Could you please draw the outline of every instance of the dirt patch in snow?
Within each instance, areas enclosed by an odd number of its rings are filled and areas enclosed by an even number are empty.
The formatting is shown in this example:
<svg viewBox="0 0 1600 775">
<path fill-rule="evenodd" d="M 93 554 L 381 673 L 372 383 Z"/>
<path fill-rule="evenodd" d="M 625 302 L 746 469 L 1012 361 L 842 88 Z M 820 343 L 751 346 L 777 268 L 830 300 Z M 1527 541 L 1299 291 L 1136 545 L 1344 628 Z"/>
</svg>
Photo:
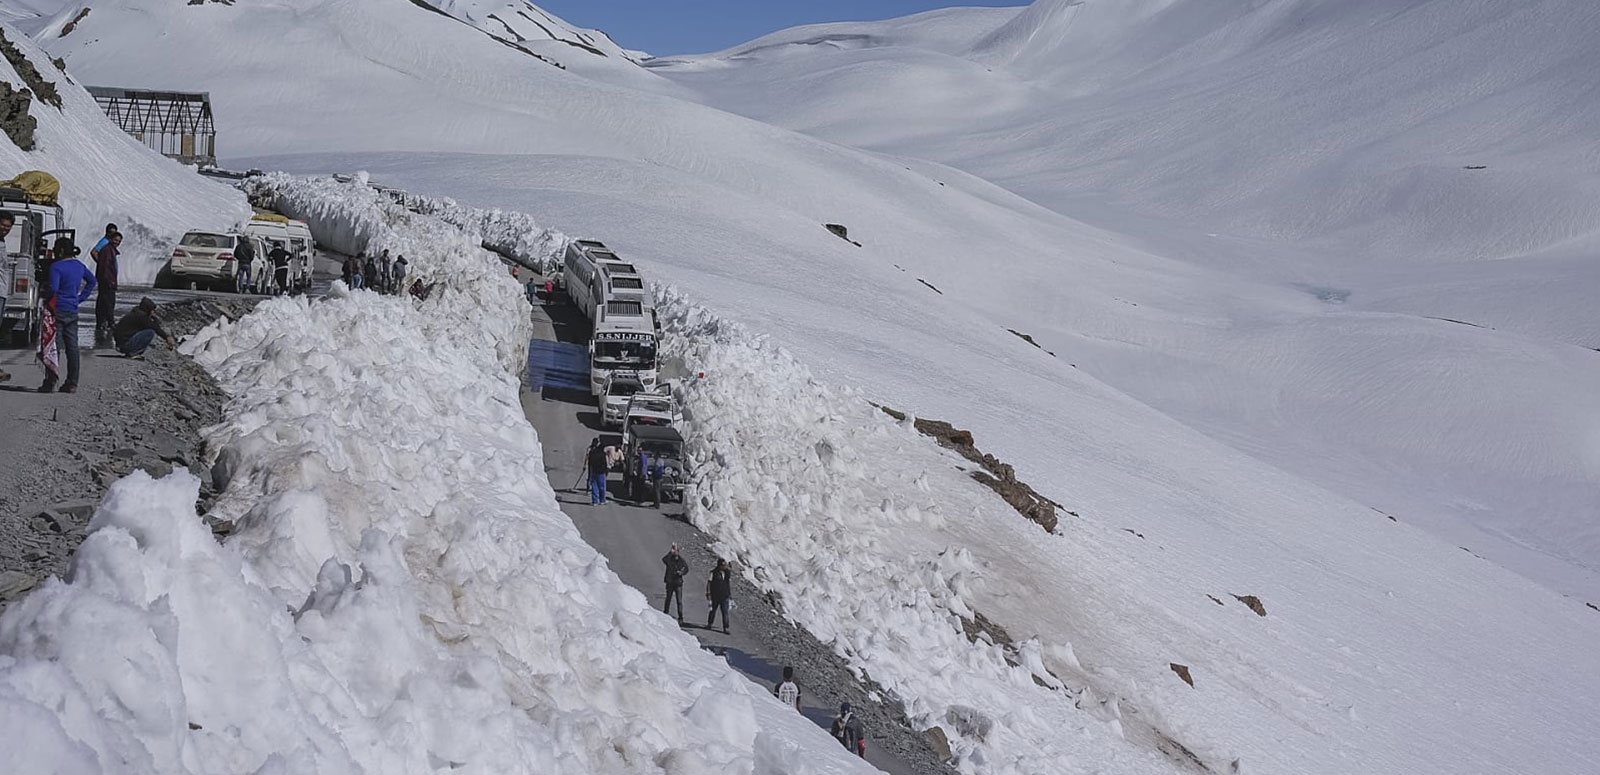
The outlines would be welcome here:
<svg viewBox="0 0 1600 775">
<path fill-rule="evenodd" d="M 1175 674 L 1187 684 L 1192 687 L 1195 685 L 1189 667 L 1186 665 L 1175 663 L 1170 663 L 1169 667 Z"/>
<path fill-rule="evenodd" d="M 1061 506 L 1036 492 L 1031 486 L 1017 479 L 1013 467 L 978 449 L 970 432 L 956 428 L 944 421 L 915 418 L 914 425 L 919 432 L 934 439 L 939 445 L 957 452 L 983 469 L 972 473 L 973 478 L 993 490 L 1019 513 L 1048 532 L 1055 533 L 1058 525 L 1057 509 Z M 886 406 L 879 406 L 881 410 L 897 420 L 904 421 L 908 415 Z"/>
<path fill-rule="evenodd" d="M 1259 597 L 1252 595 L 1246 595 L 1242 596 L 1234 595 L 1235 599 L 1244 604 L 1260 617 L 1267 617 L 1267 612 L 1262 602 Z"/>
<path fill-rule="evenodd" d="M 51 105 L 59 110 L 62 106 L 61 97 L 54 83 L 45 79 L 30 60 L 0 30 L 0 52 L 13 67 L 21 78 L 26 86 L 41 102 Z"/>
<path fill-rule="evenodd" d="M 85 7 L 76 14 L 73 19 L 68 22 L 63 26 L 59 36 L 65 37 L 72 32 L 83 19 L 89 15 L 91 8 Z"/>
</svg>

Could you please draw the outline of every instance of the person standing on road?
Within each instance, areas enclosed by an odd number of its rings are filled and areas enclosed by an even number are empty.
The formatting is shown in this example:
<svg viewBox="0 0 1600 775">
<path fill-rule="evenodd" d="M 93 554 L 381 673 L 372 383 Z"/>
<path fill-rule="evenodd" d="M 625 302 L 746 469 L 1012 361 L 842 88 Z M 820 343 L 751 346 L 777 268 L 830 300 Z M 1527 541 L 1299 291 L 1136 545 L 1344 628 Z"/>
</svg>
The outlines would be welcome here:
<svg viewBox="0 0 1600 775">
<path fill-rule="evenodd" d="M 100 251 L 104 249 L 110 242 L 110 238 L 114 235 L 119 233 L 118 227 L 113 223 L 106 224 L 103 237 L 94 245 L 90 252 L 91 258 L 98 263 Z"/>
<path fill-rule="evenodd" d="M 250 286 L 251 272 L 251 266 L 255 258 L 255 253 L 251 238 L 246 235 L 239 235 L 237 243 L 233 253 L 237 265 L 235 281 L 235 292 L 244 294 Z"/>
<path fill-rule="evenodd" d="M 123 236 L 119 233 L 112 230 L 102 242 L 104 243 L 95 253 L 96 270 L 95 275 L 99 290 L 96 303 L 95 332 L 95 347 L 102 347 L 109 343 L 111 331 L 115 324 L 115 309 L 118 284 L 118 257 Z M 108 226 L 108 230 L 114 229 L 114 226 Z"/>
<path fill-rule="evenodd" d="M 379 259 L 377 269 L 378 277 L 376 285 L 379 292 L 387 294 L 392 292 L 391 282 L 392 278 L 393 263 L 388 250 L 386 249 L 382 253 Z"/>
<path fill-rule="evenodd" d="M 614 464 L 615 447 L 601 444 L 597 438 L 595 443 L 589 449 L 587 460 L 591 498 L 591 505 L 599 506 L 606 501 L 606 495 L 608 473 Z"/>
<path fill-rule="evenodd" d="M 161 324 L 155 315 L 156 305 L 154 301 L 147 297 L 141 299 L 138 305 L 118 322 L 113 331 L 113 336 L 117 350 L 128 358 L 141 358 L 156 336 L 162 337 L 169 347 L 176 349 L 176 340 Z"/>
<path fill-rule="evenodd" d="M 731 594 L 731 572 L 725 560 L 719 558 L 709 577 L 706 596 L 711 605 L 708 614 L 707 629 L 711 629 L 719 611 L 722 616 L 722 630 L 725 634 L 730 632 L 729 609 Z"/>
<path fill-rule="evenodd" d="M 666 597 L 663 607 L 663 613 L 670 613 L 670 608 L 675 598 L 677 603 L 677 618 L 679 623 L 683 624 L 683 601 L 682 590 L 684 578 L 688 575 L 690 569 L 686 561 L 680 554 L 678 543 L 672 543 L 669 551 L 662 559 L 665 568 L 664 577 L 664 582 L 666 589 Z"/>
<path fill-rule="evenodd" d="M 367 256 L 362 267 L 362 278 L 363 286 L 376 291 L 381 292 L 381 288 L 379 285 L 376 256 Z"/>
<path fill-rule="evenodd" d="M 843 702 L 840 707 L 839 715 L 834 718 L 830 728 L 831 734 L 849 750 L 864 758 L 865 743 L 860 723 L 854 716 L 849 702 Z"/>
<path fill-rule="evenodd" d="M 401 293 L 404 289 L 404 283 L 407 267 L 407 262 L 403 255 L 397 255 L 393 268 L 393 288 L 392 293 L 397 294 Z"/>
<path fill-rule="evenodd" d="M 290 254 L 281 241 L 274 241 L 272 250 L 267 255 L 273 270 L 274 285 L 276 286 L 276 294 L 282 294 L 287 293 L 288 289 Z"/>
<path fill-rule="evenodd" d="M 800 697 L 801 692 L 794 680 L 794 668 L 790 666 L 784 666 L 782 675 L 784 679 L 774 687 L 774 695 L 786 705 L 794 707 L 796 711 L 801 711 Z"/>
<path fill-rule="evenodd" d="M 365 253 L 361 252 L 345 261 L 343 269 L 344 279 L 347 287 L 353 290 L 363 288 L 363 265 L 365 261 Z"/>
<path fill-rule="evenodd" d="M 538 281 L 536 277 L 531 277 L 524 286 L 525 297 L 530 305 L 536 305 L 538 300 L 539 286 Z"/>
<path fill-rule="evenodd" d="M 80 375 L 80 357 L 78 327 L 79 308 L 96 290 L 97 282 L 95 276 L 84 263 L 74 258 L 66 258 L 54 262 L 51 268 L 50 289 L 55 307 L 56 337 L 60 354 L 67 360 L 67 375 L 59 392 L 72 393 L 76 391 Z M 47 371 L 46 379 L 39 389 L 39 393 L 50 393 L 56 391 L 56 374 Z"/>
</svg>

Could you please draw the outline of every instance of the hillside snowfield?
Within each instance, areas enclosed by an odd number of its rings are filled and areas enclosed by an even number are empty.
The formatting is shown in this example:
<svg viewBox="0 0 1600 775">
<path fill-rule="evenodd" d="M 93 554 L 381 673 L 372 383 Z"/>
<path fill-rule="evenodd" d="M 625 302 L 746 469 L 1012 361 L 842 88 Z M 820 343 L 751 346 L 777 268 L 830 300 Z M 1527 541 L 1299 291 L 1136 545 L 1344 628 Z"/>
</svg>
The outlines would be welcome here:
<svg viewBox="0 0 1600 775">
<path fill-rule="evenodd" d="M 240 192 L 194 175 L 194 171 L 151 151 L 113 125 L 76 78 L 58 71 L 47 56 L 14 27 L 0 25 L 0 31 L 32 64 L 40 77 L 52 84 L 60 101 L 59 107 L 35 97 L 28 112 L 37 121 L 34 150 L 22 152 L 9 137 L 0 136 L 0 179 L 8 179 L 23 171 L 36 169 L 52 173 L 61 184 L 60 201 L 67 215 L 67 226 L 76 229 L 84 258 L 107 222 L 116 222 L 126 235 L 120 262 L 123 282 L 148 282 L 153 278 L 180 237 L 189 228 L 223 229 L 249 218 L 251 212 Z M 11 61 L 0 59 L 0 78 L 17 88 L 30 88 Z"/>
<path fill-rule="evenodd" d="M 1600 405 L 1584 383 L 1600 334 L 1589 296 L 1600 274 L 1600 103 L 1591 74 L 1600 68 L 1600 5 L 1571 0 L 1510 4 L 1481 1 L 1207 3 L 1194 0 L 1040 1 L 1022 10 L 954 9 L 878 23 L 821 25 L 784 31 L 717 54 L 654 61 L 653 70 L 694 89 L 710 104 L 849 145 L 952 165 L 1156 253 L 1325 300 L 1324 313 L 1241 325 L 1172 331 L 1154 353 L 1143 342 L 1083 342 L 1084 328 L 1050 311 L 1030 333 L 1098 378 L 1214 437 L 1362 502 L 1411 519 L 1562 592 L 1596 596 L 1600 535 L 1593 526 Z M 1460 322 L 1497 330 L 1450 331 Z"/>
<path fill-rule="evenodd" d="M 89 81 L 212 91 L 223 153 L 294 171 L 371 170 L 378 180 L 473 206 L 519 209 L 567 233 L 600 237 L 682 292 L 683 355 L 707 371 L 695 427 L 718 454 L 697 520 L 795 602 L 795 618 L 905 693 L 917 724 L 944 723 L 959 705 L 995 721 L 994 742 L 960 739 L 975 772 L 1145 772 L 1182 767 L 1149 754 L 1163 734 L 1218 771 L 1331 773 L 1587 773 L 1600 750 L 1587 728 L 1600 696 L 1600 615 L 1562 593 L 1600 598 L 1600 533 L 1590 517 L 1600 489 L 1600 363 L 1578 289 L 1593 287 L 1593 134 L 1593 11 L 1587 3 L 1265 3 L 1043 1 L 1026 10 L 947 11 L 893 22 L 791 31 L 726 54 L 666 63 L 635 76 L 563 70 L 427 8 L 369 0 L 155 6 L 121 0 L 101 4 L 67 37 L 50 34 L 72 5 L 39 27 L 43 44 Z M 970 485 L 948 457 L 874 413 L 866 399 L 954 422 L 1076 516 L 1049 537 Z M 969 606 L 1001 624 L 1072 688 L 1104 704 L 1045 690 L 954 637 L 950 616 Z M 1257 618 L 1229 595 L 1259 595 L 1269 615 Z M 846 223 L 859 248 L 827 234 L 823 222 Z M 819 474 L 822 440 L 840 465 Z M 1181 683 L 1168 664 L 1189 665 L 1196 685 Z"/>
</svg>

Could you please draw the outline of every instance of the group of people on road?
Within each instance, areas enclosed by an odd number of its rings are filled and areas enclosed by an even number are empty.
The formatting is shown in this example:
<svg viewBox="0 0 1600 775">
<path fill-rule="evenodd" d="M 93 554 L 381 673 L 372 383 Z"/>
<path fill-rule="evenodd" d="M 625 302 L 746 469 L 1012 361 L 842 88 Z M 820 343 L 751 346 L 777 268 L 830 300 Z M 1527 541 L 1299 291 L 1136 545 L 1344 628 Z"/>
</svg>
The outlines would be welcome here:
<svg viewBox="0 0 1600 775">
<path fill-rule="evenodd" d="M 156 316 L 156 305 L 147 297 L 120 321 L 115 318 L 119 273 L 118 258 L 123 237 L 115 224 L 107 224 L 103 236 L 89 252 L 94 263 L 93 269 L 79 258 L 81 252 L 71 237 L 61 236 L 44 249 L 37 269 L 40 294 L 40 344 L 35 356 L 45 370 L 45 379 L 38 389 L 40 393 L 75 393 L 81 377 L 81 353 L 78 328 L 81 305 L 96 296 L 94 349 L 113 346 L 126 357 L 139 358 L 158 335 L 173 347 L 176 341 L 161 325 Z M 0 243 L 8 237 L 16 222 L 16 214 L 0 210 Z"/>
<path fill-rule="evenodd" d="M 269 240 L 271 247 L 263 258 L 271 274 L 257 274 L 253 267 L 257 258 L 251 237 L 242 236 L 233 250 L 234 259 L 237 265 L 235 288 L 238 293 L 256 293 L 274 295 L 281 295 L 292 292 L 290 277 L 294 254 L 290 252 L 286 243 L 280 240 Z M 310 260 L 308 255 L 304 260 Z"/>
<path fill-rule="evenodd" d="M 402 255 L 392 258 L 389 250 L 385 249 L 378 256 L 369 256 L 363 251 L 353 257 L 347 258 L 342 267 L 342 278 L 349 289 L 367 288 L 382 294 L 398 294 L 404 289 L 408 266 L 408 260 Z"/>
<path fill-rule="evenodd" d="M 718 558 L 707 581 L 706 594 L 708 609 L 706 628 L 713 629 L 719 611 L 721 615 L 723 634 L 731 633 L 729 615 L 732 606 L 731 595 L 731 570 L 725 560 Z M 683 582 L 690 570 L 687 562 L 680 553 L 678 544 L 673 543 L 662 561 L 665 567 L 664 580 L 666 588 L 666 599 L 663 606 L 663 613 L 669 613 L 674 599 L 677 604 L 677 619 L 681 625 L 684 621 L 682 597 Z"/>
<path fill-rule="evenodd" d="M 729 613 L 732 606 L 732 583 L 731 568 L 725 559 L 718 558 L 707 580 L 705 595 L 708 606 L 706 629 L 713 629 L 719 611 L 721 615 L 723 634 L 730 633 Z M 662 612 L 670 616 L 675 603 L 677 619 L 680 625 L 684 623 L 683 600 L 683 586 L 691 570 L 677 543 L 672 543 L 663 558 L 665 595 Z M 829 726 L 831 735 L 849 750 L 865 758 L 865 738 L 860 720 L 855 715 L 849 702 L 844 702 Z M 792 666 L 784 666 L 782 673 L 782 680 L 773 687 L 773 694 L 784 704 L 801 711 L 801 692 Z"/>
</svg>

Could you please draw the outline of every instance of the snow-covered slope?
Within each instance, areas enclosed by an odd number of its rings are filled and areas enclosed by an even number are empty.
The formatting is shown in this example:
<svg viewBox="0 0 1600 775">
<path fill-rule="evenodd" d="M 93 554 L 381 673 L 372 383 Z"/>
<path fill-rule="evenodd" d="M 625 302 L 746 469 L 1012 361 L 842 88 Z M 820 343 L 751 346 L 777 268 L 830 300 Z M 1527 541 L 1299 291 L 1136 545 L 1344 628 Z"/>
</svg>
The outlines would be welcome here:
<svg viewBox="0 0 1600 775">
<path fill-rule="evenodd" d="M 1366 309 L 1315 245 L 1289 250 L 1256 232 L 1190 232 L 1175 201 L 1218 179 L 1216 196 L 1289 212 L 1302 190 L 1251 194 L 1272 176 L 1209 177 L 1201 158 L 1116 156 L 1114 139 L 1140 139 L 1142 110 L 1196 104 L 1178 82 L 1162 93 L 1094 91 L 1109 132 L 1084 146 L 1086 182 L 1061 201 L 1079 204 L 1101 186 L 1113 201 L 1075 220 L 1038 204 L 1017 169 L 1066 181 L 1046 123 L 966 127 L 949 117 L 983 120 L 1072 92 L 1002 30 L 1018 11 L 953 11 L 877 26 L 877 31 L 660 69 L 712 102 L 754 100 L 764 62 L 786 62 L 814 88 L 773 100 L 916 154 L 962 163 L 994 151 L 995 183 L 932 162 L 862 152 L 684 101 L 600 82 L 549 65 L 430 10 L 377 0 L 152 6 L 121 0 L 98 6 L 71 35 L 44 40 L 87 77 L 212 91 L 225 146 L 263 166 L 373 170 L 385 182 L 479 206 L 523 209 L 568 233 L 598 236 L 716 313 L 703 327 L 685 312 L 686 349 L 718 383 L 699 394 L 698 430 L 726 451 L 707 474 L 718 489 L 696 517 L 800 607 L 809 588 L 831 603 L 796 615 L 863 666 L 890 671 L 919 724 L 944 723 L 967 706 L 1000 727 L 990 745 L 974 733 L 966 762 L 978 771 L 1160 771 L 1148 753 L 1167 735 L 1213 768 L 1305 773 L 1582 773 L 1599 753 L 1581 728 L 1600 693 L 1594 654 L 1600 616 L 1549 587 L 1594 593 L 1596 535 L 1586 521 L 1600 488 L 1594 461 L 1600 360 L 1571 344 Z M 1080 515 L 1048 537 L 974 488 L 925 442 L 876 418 L 865 397 L 966 427 L 1023 478 Z M 1100 697 L 1120 697 L 1103 708 L 1039 689 L 978 650 L 917 663 L 929 642 L 957 646 L 954 599 L 973 605 Z M 933 38 L 909 69 L 889 59 L 894 36 Z M 850 464 L 832 476 L 815 471 L 823 440 Z M 881 59 L 833 69 L 805 61 L 807 53 Z M 720 342 L 729 319 L 771 340 Z M 1260 596 L 1265 620 L 1234 603 L 1228 594 Z M 807 543 L 809 525 L 844 537 L 833 546 Z M 825 232 L 823 222 L 844 222 L 859 248 Z M 1395 295 L 1414 302 L 1431 287 L 1417 279 Z M 1286 138 L 1250 137 L 1270 151 L 1294 147 Z M 1165 140 L 1175 127 L 1153 121 L 1148 139 Z M 1177 678 L 1170 664 L 1190 666 L 1194 688 Z M 1287 4 L 1333 15 L 1337 4 Z M 1047 2 L 1041 20 L 1071 17 Z M 1409 221 L 1384 237 L 1401 246 Z M 1225 123 L 1227 105 L 1200 114 Z M 1006 329 L 1034 335 L 1052 355 Z"/>
<path fill-rule="evenodd" d="M 116 222 L 126 235 L 120 266 L 124 282 L 151 281 L 184 231 L 191 228 L 225 228 L 248 218 L 251 211 L 239 192 L 210 181 L 144 147 L 112 124 L 75 78 L 56 69 L 48 57 L 14 28 L 0 26 L 0 31 L 54 91 L 59 106 L 36 95 L 28 111 L 37 123 L 34 149 L 24 152 L 8 137 L 0 134 L 0 180 L 35 168 L 53 174 L 61 184 L 60 198 L 70 227 L 77 229 L 84 254 L 107 222 Z M 14 62 L 0 58 L 0 77 L 15 88 L 37 89 L 25 81 Z"/>
<path fill-rule="evenodd" d="M 1206 0 L 1041 0 L 1018 12 L 958 10 L 889 23 L 831 25 L 787 31 L 719 54 L 661 64 L 657 71 L 699 87 L 719 106 L 850 142 L 952 163 L 1065 212 L 1086 196 L 1224 232 L 1307 242 L 1337 250 L 1343 262 L 1515 256 L 1600 229 L 1600 210 L 1592 205 L 1600 169 L 1594 153 L 1600 114 L 1590 75 L 1600 64 L 1600 7 L 1582 0 L 1549 0 L 1512 4 L 1481 0 L 1213 2 Z M 873 45 L 810 45 L 817 39 L 870 41 Z M 969 46 L 952 45 L 951 26 L 968 31 Z M 922 87 L 895 91 L 897 80 Z"/>
<path fill-rule="evenodd" d="M 1320 2 L 1220 3 L 1179 0 L 1112 2 L 1042 0 L 1021 10 L 952 9 L 888 22 L 825 25 L 785 31 L 718 54 L 658 61 L 654 70 L 696 90 L 710 104 L 856 146 L 955 165 L 1060 212 L 1098 225 L 1149 251 L 1322 298 L 1343 320 L 1255 325 L 1178 329 L 1157 352 L 1078 341 L 1083 325 L 1029 331 L 1097 377 L 1240 448 L 1377 507 L 1421 519 L 1442 534 L 1564 591 L 1594 592 L 1597 546 L 1588 504 L 1594 498 L 1593 401 L 1562 363 L 1582 368 L 1600 342 L 1587 291 L 1600 281 L 1600 264 L 1585 259 L 1600 249 L 1600 106 L 1589 74 L 1600 68 L 1600 7 L 1584 2 Z M 1553 395 L 1560 408 L 1546 415 L 1522 396 Z M 1449 331 L 1447 320 L 1498 331 Z M 1372 334 L 1413 342 L 1391 350 Z"/>
</svg>

